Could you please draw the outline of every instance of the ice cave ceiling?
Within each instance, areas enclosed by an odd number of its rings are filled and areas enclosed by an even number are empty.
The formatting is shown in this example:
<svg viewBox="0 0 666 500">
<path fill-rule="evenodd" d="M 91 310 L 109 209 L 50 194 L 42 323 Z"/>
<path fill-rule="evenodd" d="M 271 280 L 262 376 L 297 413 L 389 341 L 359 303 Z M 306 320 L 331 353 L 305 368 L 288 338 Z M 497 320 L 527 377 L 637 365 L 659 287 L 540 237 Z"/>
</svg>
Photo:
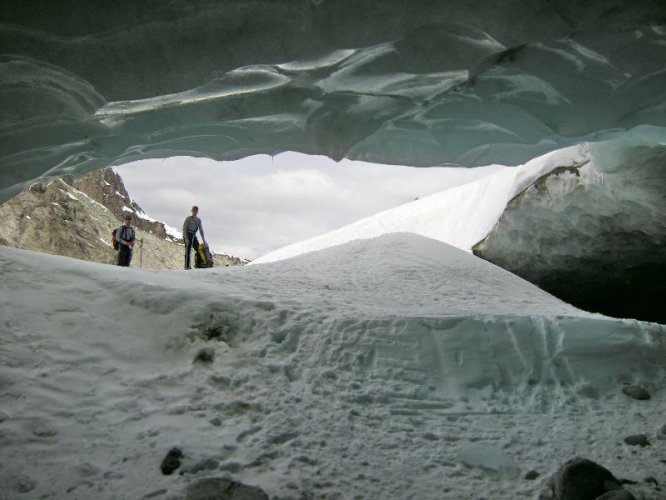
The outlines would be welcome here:
<svg viewBox="0 0 666 500">
<path fill-rule="evenodd" d="M 654 197 L 642 207 L 651 226 L 630 218 L 650 243 L 629 254 L 640 263 L 650 260 L 645 279 L 664 277 L 663 249 L 664 229 L 663 159 L 666 142 L 666 2 L 662 0 L 503 0 L 376 0 L 151 0 L 110 2 L 106 0 L 4 0 L 0 5 L 0 203 L 37 178 L 83 173 L 98 167 L 152 157 L 188 155 L 227 159 L 289 150 L 384 163 L 428 166 L 455 163 L 471 167 L 491 163 L 518 164 L 550 150 L 586 141 L 600 143 L 630 135 L 634 143 L 621 151 L 626 164 L 633 164 L 630 151 L 651 151 L 649 176 L 628 174 L 612 188 L 643 196 L 632 179 L 643 178 Z M 619 251 L 614 260 L 629 262 L 629 255 Z M 623 195 L 623 210 L 636 205 Z M 508 215 L 512 229 L 522 216 Z M 495 234 L 493 241 L 502 246 L 507 240 Z M 624 244 L 637 246 L 629 235 Z"/>
<path fill-rule="evenodd" d="M 644 125 L 666 126 L 666 3 L 662 0 L 581 2 L 577 0 L 377 1 L 343 0 L 157 0 L 109 2 L 104 0 L 32 1 L 5 0 L 0 6 L 1 200 L 41 174 L 74 173 L 146 157 L 187 154 L 226 159 L 290 150 L 387 163 L 427 166 L 451 162 L 471 166 L 496 162 L 512 165 L 563 145 L 602 138 L 608 133 Z"/>
</svg>

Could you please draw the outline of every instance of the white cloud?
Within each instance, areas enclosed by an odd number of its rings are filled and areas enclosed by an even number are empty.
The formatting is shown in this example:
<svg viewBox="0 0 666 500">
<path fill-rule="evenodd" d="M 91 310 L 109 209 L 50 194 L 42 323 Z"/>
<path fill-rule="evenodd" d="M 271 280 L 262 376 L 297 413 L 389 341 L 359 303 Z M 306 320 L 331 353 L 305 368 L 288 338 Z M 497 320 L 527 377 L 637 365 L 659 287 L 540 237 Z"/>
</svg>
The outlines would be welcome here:
<svg viewBox="0 0 666 500">
<path fill-rule="evenodd" d="M 232 162 L 217 162 L 209 159 L 181 157 L 140 161 L 116 167 L 133 199 L 150 215 L 179 229 L 193 204 L 198 205 L 207 240 L 215 251 L 252 259 L 276 248 L 324 233 L 364 217 L 415 199 L 483 176 L 496 168 L 417 168 L 373 164 L 346 160 L 337 163 L 327 158 L 296 153 L 283 153 L 274 157 L 259 155 Z"/>
</svg>

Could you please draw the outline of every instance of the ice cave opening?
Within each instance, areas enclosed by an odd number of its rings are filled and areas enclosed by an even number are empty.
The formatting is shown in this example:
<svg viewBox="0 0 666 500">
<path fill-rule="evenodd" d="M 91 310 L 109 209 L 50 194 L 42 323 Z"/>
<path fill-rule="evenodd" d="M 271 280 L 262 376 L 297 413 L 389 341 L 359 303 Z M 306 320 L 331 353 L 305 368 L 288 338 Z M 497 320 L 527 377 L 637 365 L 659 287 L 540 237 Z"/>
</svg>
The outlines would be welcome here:
<svg viewBox="0 0 666 500">
<path fill-rule="evenodd" d="M 7 0 L 0 7 L 0 202 L 8 199 L 35 181 L 143 159 L 186 155 L 225 160 L 290 151 L 398 165 L 426 167 L 451 164 L 475 167 L 491 164 L 518 166 L 549 152 L 588 144 L 590 162 L 566 163 L 512 201 L 494 229 L 474 251 L 579 306 L 612 315 L 664 322 L 666 204 L 663 192 L 666 136 L 666 4 L 660 0 L 639 0 L 632 2 L 510 1 L 442 2 L 294 1 L 231 0 L 223 3 L 156 0 L 113 4 L 100 0 L 70 2 L 68 9 L 47 0 L 28 2 Z"/>
<path fill-rule="evenodd" d="M 276 248 L 276 241 L 288 246 L 258 261 L 276 260 L 360 238 L 374 237 L 389 232 L 413 232 L 451 244 L 503 267 L 582 309 L 617 317 L 628 317 L 664 322 L 662 310 L 664 263 L 661 250 L 663 243 L 663 166 L 666 156 L 659 129 L 646 129 L 617 134 L 614 139 L 565 148 L 515 167 L 497 165 L 472 169 L 457 167 L 420 169 L 346 161 L 336 163 L 327 158 L 291 153 L 274 156 L 258 155 L 231 162 L 179 157 L 140 161 L 116 169 L 131 179 L 128 185 L 164 201 L 163 192 L 190 193 L 204 204 L 210 220 L 246 217 L 239 212 L 246 210 L 262 218 L 257 223 L 265 237 L 265 248 Z M 416 198 L 404 199 L 394 193 L 383 201 L 372 199 L 382 189 L 378 180 L 400 179 L 421 190 Z M 348 192 L 354 176 L 367 184 L 353 196 L 368 198 L 364 211 L 345 214 L 325 222 L 318 220 L 351 203 Z M 269 232 L 286 225 L 280 215 L 280 205 L 287 203 L 292 210 L 308 211 L 307 228 L 292 228 L 271 236 Z M 207 178 L 206 182 L 187 187 L 188 178 Z M 506 182 L 492 176 L 501 170 L 510 171 Z M 222 232 L 229 244 L 230 227 Z M 215 229 L 208 229 L 210 242 Z M 419 176 L 427 186 L 417 184 Z M 290 215 L 291 225 L 298 218 Z M 138 198 L 143 207 L 147 200 Z"/>
</svg>

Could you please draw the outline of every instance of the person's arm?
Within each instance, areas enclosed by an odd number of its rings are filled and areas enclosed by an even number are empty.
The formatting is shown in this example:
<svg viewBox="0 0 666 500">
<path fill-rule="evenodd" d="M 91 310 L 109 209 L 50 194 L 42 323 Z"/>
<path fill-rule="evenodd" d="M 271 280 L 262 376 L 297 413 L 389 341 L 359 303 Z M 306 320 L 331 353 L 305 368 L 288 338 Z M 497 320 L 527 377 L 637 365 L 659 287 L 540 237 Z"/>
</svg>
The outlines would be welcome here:
<svg viewBox="0 0 666 500">
<path fill-rule="evenodd" d="M 200 219 L 198 219 L 199 230 L 202 240 L 203 243 L 205 243 L 205 239 L 203 227 Z"/>
<path fill-rule="evenodd" d="M 126 243 L 131 249 L 135 245 L 136 237 L 136 233 L 134 228 L 132 227 L 131 226 L 130 237 L 131 235 L 131 240 L 127 240 L 127 243 Z"/>
<path fill-rule="evenodd" d="M 186 246 L 188 245 L 187 230 L 188 218 L 186 218 L 183 224 L 182 233 L 184 242 Z"/>
</svg>

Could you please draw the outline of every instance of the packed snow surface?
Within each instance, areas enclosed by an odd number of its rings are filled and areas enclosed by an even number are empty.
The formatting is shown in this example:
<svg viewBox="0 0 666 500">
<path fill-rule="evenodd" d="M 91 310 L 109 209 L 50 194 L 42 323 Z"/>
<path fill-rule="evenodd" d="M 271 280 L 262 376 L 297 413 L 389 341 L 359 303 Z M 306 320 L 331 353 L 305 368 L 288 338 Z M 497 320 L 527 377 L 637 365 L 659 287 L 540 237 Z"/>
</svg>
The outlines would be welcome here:
<svg viewBox="0 0 666 500">
<path fill-rule="evenodd" d="M 349 243 L 278 262 L 247 267 L 163 272 L 115 267 L 0 247 L 0 438 L 2 442 L 0 498 L 108 499 L 181 498 L 187 485 L 202 477 L 229 477 L 261 488 L 272 498 L 417 498 L 421 499 L 536 498 L 546 478 L 564 461 L 580 454 L 605 466 L 618 476 L 639 482 L 628 486 L 639 499 L 655 499 L 654 485 L 643 482 L 648 477 L 662 478 L 666 440 L 655 439 L 666 422 L 666 326 L 610 318 L 579 311 L 509 273 L 454 247 L 414 234 L 397 233 Z M 162 475 L 159 465 L 169 449 L 178 446 L 184 453 L 181 467 L 172 475 Z M 650 401 L 635 401 L 621 392 L 628 383 L 641 385 L 653 394 Z M 623 443 L 625 435 L 647 433 L 651 446 L 635 447 Z M 528 471 L 539 472 L 536 480 L 524 479 Z"/>
</svg>

